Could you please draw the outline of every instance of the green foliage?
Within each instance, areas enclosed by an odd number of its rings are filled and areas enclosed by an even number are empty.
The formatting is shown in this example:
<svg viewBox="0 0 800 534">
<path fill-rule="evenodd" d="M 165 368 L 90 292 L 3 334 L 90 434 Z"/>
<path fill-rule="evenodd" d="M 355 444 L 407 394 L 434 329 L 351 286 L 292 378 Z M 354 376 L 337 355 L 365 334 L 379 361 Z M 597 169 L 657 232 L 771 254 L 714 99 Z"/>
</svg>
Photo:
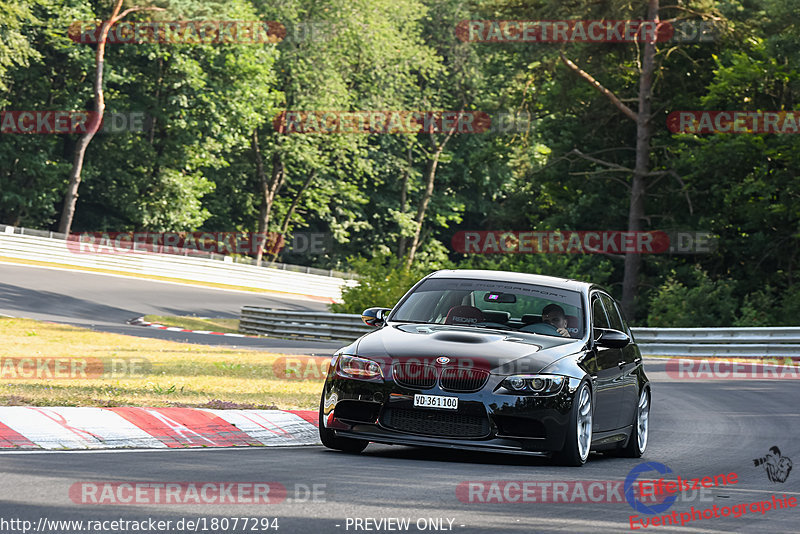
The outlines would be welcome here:
<svg viewBox="0 0 800 534">
<path fill-rule="evenodd" d="M 746 296 L 742 305 L 740 317 L 735 320 L 734 325 L 750 327 L 769 326 L 797 326 L 797 319 L 800 315 L 800 289 L 796 285 L 783 293 L 768 286 L 764 289 L 757 291 Z"/>
<path fill-rule="evenodd" d="M 429 270 L 419 267 L 408 269 L 404 268 L 402 260 L 390 255 L 376 256 L 369 260 L 362 258 L 353 258 L 350 264 L 360 275 L 358 286 L 343 289 L 342 294 L 343 303 L 330 305 L 331 312 L 339 313 L 359 313 L 370 307 L 381 307 L 392 308 L 399 300 L 415 283 L 435 269 Z"/>
<path fill-rule="evenodd" d="M 39 54 L 32 45 L 30 34 L 30 25 L 39 23 L 32 11 L 36 0 L 0 0 L 0 40 L 0 106 L 8 103 L 3 94 L 9 89 L 6 77 L 8 72 L 20 67 L 28 66 L 31 60 L 40 58 Z"/>
<path fill-rule="evenodd" d="M 703 270 L 695 269 L 692 282 L 689 286 L 676 279 L 674 273 L 658 288 L 651 301 L 647 324 L 651 327 L 704 327 L 727 326 L 732 325 L 738 305 L 735 282 L 728 280 L 713 281 Z"/>
<path fill-rule="evenodd" d="M 465 268 L 501 270 L 560 277 L 605 285 L 610 283 L 614 265 L 610 259 L 598 255 L 578 254 L 489 254 L 465 259 L 459 266 Z"/>
<path fill-rule="evenodd" d="M 740 315 L 734 321 L 734 326 L 753 327 L 760 327 L 781 324 L 778 322 L 775 306 L 776 297 L 772 294 L 772 290 L 769 287 L 764 290 L 755 292 L 746 296 L 740 311 Z"/>
</svg>

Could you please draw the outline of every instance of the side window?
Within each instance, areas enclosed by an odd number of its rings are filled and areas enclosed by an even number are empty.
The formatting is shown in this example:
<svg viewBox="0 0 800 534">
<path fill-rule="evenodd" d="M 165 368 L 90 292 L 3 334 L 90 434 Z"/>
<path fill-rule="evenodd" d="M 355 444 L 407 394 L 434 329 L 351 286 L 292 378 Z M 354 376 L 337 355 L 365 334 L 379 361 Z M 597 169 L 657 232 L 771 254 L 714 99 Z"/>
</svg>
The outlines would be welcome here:
<svg viewBox="0 0 800 534">
<path fill-rule="evenodd" d="M 613 299 L 607 295 L 602 294 L 601 297 L 608 315 L 609 321 L 611 328 L 627 333 L 627 329 L 625 327 L 621 316 Z"/>
<path fill-rule="evenodd" d="M 608 319 L 601 300 L 599 297 L 595 297 L 592 303 L 592 313 L 593 327 L 602 328 L 610 328 Z"/>
<path fill-rule="evenodd" d="M 624 330 L 628 335 L 632 336 L 632 332 L 630 326 L 627 321 L 625 314 L 624 314 L 619 306 L 615 300 L 615 307 L 619 313 L 622 319 L 622 322 L 625 330 Z"/>
</svg>

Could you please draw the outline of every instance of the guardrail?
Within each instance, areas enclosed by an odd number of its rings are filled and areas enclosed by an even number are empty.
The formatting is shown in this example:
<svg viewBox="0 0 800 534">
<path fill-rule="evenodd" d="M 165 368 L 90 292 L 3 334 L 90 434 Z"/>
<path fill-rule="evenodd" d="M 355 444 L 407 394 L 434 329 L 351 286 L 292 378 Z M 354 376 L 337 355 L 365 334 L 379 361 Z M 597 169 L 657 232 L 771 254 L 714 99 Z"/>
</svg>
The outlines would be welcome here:
<svg viewBox="0 0 800 534">
<path fill-rule="evenodd" d="M 239 330 L 243 333 L 258 334 L 272 337 L 314 339 L 323 339 L 347 341 L 353 340 L 375 329 L 364 324 L 359 315 L 317 312 L 307 312 L 273 309 L 245 306 L 241 311 Z"/>
<path fill-rule="evenodd" d="M 633 328 L 633 334 L 643 353 L 655 355 L 743 357 L 800 357 L 800 327 L 727 327 L 725 328 Z"/>
<path fill-rule="evenodd" d="M 235 258 L 218 254 L 205 253 L 192 250 L 190 255 L 165 254 L 139 250 L 132 250 L 126 253 L 99 248 L 97 252 L 75 250 L 79 245 L 72 242 L 68 248 L 66 235 L 0 225 L 0 256 L 13 258 L 48 262 L 74 266 L 109 270 L 117 272 L 139 274 L 276 291 L 319 297 L 337 301 L 341 299 L 341 291 L 343 287 L 356 284 L 357 280 L 346 280 L 333 271 L 281 264 L 257 265 L 249 258 Z"/>
<path fill-rule="evenodd" d="M 643 354 L 652 355 L 707 357 L 800 357 L 800 327 L 775 327 L 771 328 L 633 328 L 633 334 Z M 374 329 L 362 323 L 359 315 L 311 312 L 302 312 L 245 306 L 241 310 L 240 329 L 243 333 L 258 334 L 274 337 L 303 339 L 351 341 Z"/>
</svg>

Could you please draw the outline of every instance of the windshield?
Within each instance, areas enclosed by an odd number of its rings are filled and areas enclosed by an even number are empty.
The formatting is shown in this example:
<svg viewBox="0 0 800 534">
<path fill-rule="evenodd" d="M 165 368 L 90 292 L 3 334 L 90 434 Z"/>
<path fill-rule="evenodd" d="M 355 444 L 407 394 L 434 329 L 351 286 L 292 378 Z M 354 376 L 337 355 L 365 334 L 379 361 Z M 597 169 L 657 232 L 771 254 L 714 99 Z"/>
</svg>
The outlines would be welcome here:
<svg viewBox="0 0 800 534">
<path fill-rule="evenodd" d="M 562 289 L 544 286 L 496 281 L 434 278 L 423 282 L 400 304 L 391 317 L 392 321 L 434 324 L 446 324 L 479 328 L 488 328 L 563 337 L 581 338 L 584 332 L 583 307 L 580 293 Z"/>
</svg>

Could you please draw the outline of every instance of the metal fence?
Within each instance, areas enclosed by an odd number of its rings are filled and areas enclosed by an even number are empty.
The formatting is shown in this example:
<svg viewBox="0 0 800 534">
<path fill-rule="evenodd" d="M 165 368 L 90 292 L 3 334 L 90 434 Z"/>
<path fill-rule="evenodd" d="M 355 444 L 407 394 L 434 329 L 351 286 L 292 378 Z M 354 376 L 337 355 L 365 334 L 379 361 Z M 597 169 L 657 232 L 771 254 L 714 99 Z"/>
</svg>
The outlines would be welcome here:
<svg viewBox="0 0 800 534">
<path fill-rule="evenodd" d="M 785 357 L 800 356 L 800 327 L 775 327 L 771 328 L 633 328 L 633 334 L 643 354 L 652 355 L 710 357 L 714 356 L 731 357 Z M 291 311 L 247 306 L 241 309 L 240 330 L 245 333 L 258 334 L 272 337 L 346 341 L 351 341 L 375 329 L 365 325 L 360 319 L 360 315 Z"/>
<path fill-rule="evenodd" d="M 291 338 L 336 340 L 347 341 L 353 340 L 375 329 L 364 324 L 359 315 L 317 312 L 307 312 L 273 309 L 245 306 L 241 311 L 239 330 L 244 333 L 258 334 L 272 337 Z"/>
<path fill-rule="evenodd" d="M 238 258 L 192 250 L 184 255 L 155 253 L 141 250 L 121 251 L 112 247 L 104 250 L 100 247 L 88 251 L 80 250 L 80 245 L 74 242 L 69 245 L 65 234 L 0 225 L 0 257 L 40 261 L 80 267 L 85 267 L 137 274 L 236 286 L 314 296 L 339 301 L 343 287 L 357 284 L 356 280 L 340 277 L 345 273 L 281 264 L 255 265 L 251 258 Z"/>
<path fill-rule="evenodd" d="M 632 328 L 634 336 L 643 353 L 655 355 L 699 356 L 764 357 L 800 357 L 800 327 L 727 327 L 725 328 Z"/>
<path fill-rule="evenodd" d="M 354 280 L 359 277 L 356 273 L 325 269 L 275 262 L 264 261 L 260 266 L 253 258 L 246 256 L 241 256 L 213 253 L 190 248 L 182 248 L 179 254 L 168 254 L 172 256 L 195 257 L 255 266 L 301 273 L 340 278 L 350 280 Z M 0 235 L 20 235 L 62 240 L 67 240 L 67 234 L 49 231 L 10 226 L 0 224 Z M 143 244 L 132 242 L 132 251 L 144 252 Z M 96 245 L 111 247 L 114 245 L 101 239 Z M 73 237 L 78 238 L 79 233 Z"/>
</svg>

